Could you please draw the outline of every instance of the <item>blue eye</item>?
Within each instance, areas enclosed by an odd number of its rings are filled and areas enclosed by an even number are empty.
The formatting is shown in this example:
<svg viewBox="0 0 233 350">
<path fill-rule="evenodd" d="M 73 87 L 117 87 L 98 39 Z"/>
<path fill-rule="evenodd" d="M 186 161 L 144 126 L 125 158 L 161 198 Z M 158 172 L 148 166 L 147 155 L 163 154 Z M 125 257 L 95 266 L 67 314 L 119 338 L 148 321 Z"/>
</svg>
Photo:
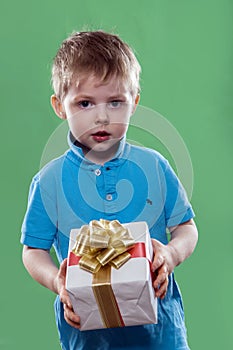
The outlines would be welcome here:
<svg viewBox="0 0 233 350">
<path fill-rule="evenodd" d="M 114 101 L 112 101 L 109 103 L 110 107 L 114 108 L 118 108 L 122 105 L 122 101 L 116 100 Z"/>
</svg>

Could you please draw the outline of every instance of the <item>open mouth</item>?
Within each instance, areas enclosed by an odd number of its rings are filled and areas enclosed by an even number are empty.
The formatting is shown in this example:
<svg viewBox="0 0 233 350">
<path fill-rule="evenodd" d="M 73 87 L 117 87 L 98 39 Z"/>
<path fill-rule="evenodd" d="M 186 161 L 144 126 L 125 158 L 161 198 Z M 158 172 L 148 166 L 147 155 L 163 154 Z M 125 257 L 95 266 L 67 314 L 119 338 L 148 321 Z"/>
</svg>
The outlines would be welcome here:
<svg viewBox="0 0 233 350">
<path fill-rule="evenodd" d="M 110 134 L 108 132 L 104 131 L 99 131 L 91 135 L 96 136 L 109 136 Z"/>
<path fill-rule="evenodd" d="M 104 131 L 99 131 L 93 134 L 92 135 L 93 139 L 98 142 L 100 142 L 105 141 L 109 139 L 110 135 L 107 131 L 103 130 Z"/>
</svg>

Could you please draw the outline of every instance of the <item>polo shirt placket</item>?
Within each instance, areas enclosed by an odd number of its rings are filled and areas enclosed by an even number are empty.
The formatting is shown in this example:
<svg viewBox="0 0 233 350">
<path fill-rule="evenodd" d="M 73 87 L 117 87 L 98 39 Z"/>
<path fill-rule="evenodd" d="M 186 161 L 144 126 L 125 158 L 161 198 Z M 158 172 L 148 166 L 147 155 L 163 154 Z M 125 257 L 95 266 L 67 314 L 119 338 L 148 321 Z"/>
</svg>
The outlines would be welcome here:
<svg viewBox="0 0 233 350">
<path fill-rule="evenodd" d="M 99 166 L 98 168 L 94 170 L 94 172 L 96 176 L 96 185 L 98 192 L 101 197 L 103 201 L 103 204 L 105 216 L 106 219 L 112 220 L 116 218 L 117 207 L 116 202 L 117 195 L 116 188 L 118 168 L 118 164 L 111 164 L 111 162 L 107 162 L 104 166 Z M 118 163 L 117 159 L 114 163 Z"/>
</svg>

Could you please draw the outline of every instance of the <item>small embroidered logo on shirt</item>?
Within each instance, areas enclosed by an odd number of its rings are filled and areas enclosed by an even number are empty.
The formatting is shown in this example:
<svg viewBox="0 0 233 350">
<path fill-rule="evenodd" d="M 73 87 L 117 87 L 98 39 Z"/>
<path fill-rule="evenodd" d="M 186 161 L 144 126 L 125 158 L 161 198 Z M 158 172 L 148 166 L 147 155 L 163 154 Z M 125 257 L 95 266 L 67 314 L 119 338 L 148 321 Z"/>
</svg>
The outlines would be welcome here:
<svg viewBox="0 0 233 350">
<path fill-rule="evenodd" d="M 150 199 L 146 199 L 146 202 L 151 205 L 153 204 L 151 200 Z"/>
</svg>

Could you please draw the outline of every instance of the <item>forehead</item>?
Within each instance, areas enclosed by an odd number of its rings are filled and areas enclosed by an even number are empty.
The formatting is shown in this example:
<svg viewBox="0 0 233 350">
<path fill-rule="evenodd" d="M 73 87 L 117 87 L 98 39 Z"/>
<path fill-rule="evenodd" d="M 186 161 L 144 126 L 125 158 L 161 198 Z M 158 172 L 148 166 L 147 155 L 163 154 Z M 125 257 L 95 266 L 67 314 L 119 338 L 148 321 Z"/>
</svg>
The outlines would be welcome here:
<svg viewBox="0 0 233 350">
<path fill-rule="evenodd" d="M 91 92 L 93 93 L 99 91 L 103 91 L 111 93 L 116 93 L 125 94 L 130 93 L 130 87 L 128 82 L 121 78 L 117 77 L 111 77 L 106 80 L 104 80 L 94 75 L 88 75 L 90 76 L 84 75 L 86 76 L 73 77 L 71 85 L 71 89 L 75 90 L 77 92 Z"/>
</svg>

